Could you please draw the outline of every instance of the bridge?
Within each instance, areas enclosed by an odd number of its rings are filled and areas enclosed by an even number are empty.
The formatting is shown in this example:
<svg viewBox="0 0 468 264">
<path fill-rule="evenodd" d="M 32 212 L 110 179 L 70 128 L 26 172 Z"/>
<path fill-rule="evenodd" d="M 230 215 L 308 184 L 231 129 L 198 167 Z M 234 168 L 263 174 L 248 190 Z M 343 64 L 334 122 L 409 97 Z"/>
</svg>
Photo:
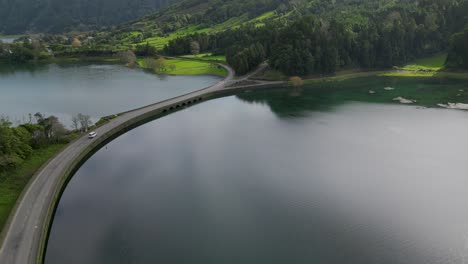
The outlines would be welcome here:
<svg viewBox="0 0 468 264">
<path fill-rule="evenodd" d="M 234 72 L 230 67 L 220 64 L 219 65 L 228 71 L 228 76 L 223 80 L 209 87 L 167 100 L 119 114 L 95 130 L 98 136 L 92 140 L 88 139 L 86 135 L 71 143 L 38 171 L 21 195 L 0 238 L 0 264 L 37 264 L 43 263 L 50 227 L 61 195 L 67 183 L 79 167 L 94 153 L 108 142 L 131 129 L 159 117 L 205 100 L 225 95 L 247 89 L 253 89 L 273 86 L 284 85 L 283 82 L 266 82 L 246 85 L 242 85 L 253 73 L 243 77 L 234 79 Z"/>
</svg>

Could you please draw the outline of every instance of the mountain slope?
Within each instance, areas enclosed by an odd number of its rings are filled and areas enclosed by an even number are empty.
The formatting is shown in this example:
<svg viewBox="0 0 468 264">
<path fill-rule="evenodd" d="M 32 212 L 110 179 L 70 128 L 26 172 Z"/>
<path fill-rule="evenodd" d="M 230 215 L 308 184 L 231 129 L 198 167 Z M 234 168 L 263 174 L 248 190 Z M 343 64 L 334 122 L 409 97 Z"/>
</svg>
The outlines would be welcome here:
<svg viewBox="0 0 468 264">
<path fill-rule="evenodd" d="M 153 12 L 178 1 L 179 0 L 75 0 L 0 0 L 0 33 L 12 34 L 13 33 L 23 33 L 27 31 L 40 32 L 62 32 L 74 30 L 85 31 L 92 29 L 98 29 L 103 26 L 113 25 L 132 20 Z"/>
</svg>

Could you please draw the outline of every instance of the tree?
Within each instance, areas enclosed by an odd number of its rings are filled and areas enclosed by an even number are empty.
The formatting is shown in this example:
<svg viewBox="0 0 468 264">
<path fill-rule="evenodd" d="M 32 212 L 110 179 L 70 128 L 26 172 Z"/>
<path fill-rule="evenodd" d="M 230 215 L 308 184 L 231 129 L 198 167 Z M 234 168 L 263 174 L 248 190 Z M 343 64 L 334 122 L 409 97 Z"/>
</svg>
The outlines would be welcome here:
<svg viewBox="0 0 468 264">
<path fill-rule="evenodd" d="M 144 67 L 150 69 L 154 71 L 157 67 L 157 64 L 155 59 L 147 57 L 147 58 L 144 59 L 143 64 L 144 62 Z"/>
<path fill-rule="evenodd" d="M 44 134 L 47 140 L 52 141 L 58 142 L 61 136 L 62 136 L 66 133 L 66 129 L 64 128 L 63 124 L 61 124 L 57 117 L 56 117 L 52 115 L 46 118 L 45 118 L 41 121 L 40 125 L 44 127 Z"/>
<path fill-rule="evenodd" d="M 147 44 L 141 44 L 136 46 L 135 54 L 139 56 L 148 56 L 152 57 L 157 56 L 157 48 L 149 44 L 149 42 L 145 43 Z"/>
<path fill-rule="evenodd" d="M 127 51 L 123 51 L 117 52 L 114 56 L 118 58 L 119 58 L 120 62 L 125 64 L 130 67 L 136 66 L 137 59 L 135 54 L 133 51 L 129 50 Z"/>
<path fill-rule="evenodd" d="M 80 47 L 82 45 L 81 41 L 77 38 L 74 38 L 71 44 L 73 47 Z"/>
<path fill-rule="evenodd" d="M 459 68 L 468 69 L 468 52 L 466 48 L 468 44 L 468 24 L 464 31 L 459 33 L 454 34 L 450 39 L 450 47 L 448 56 L 446 64 L 448 68 Z"/>
<path fill-rule="evenodd" d="M 166 59 L 162 58 L 160 58 L 155 61 L 155 63 L 156 69 L 162 71 L 166 70 Z"/>
<path fill-rule="evenodd" d="M 38 112 L 34 114 L 34 116 L 36 120 L 36 121 L 39 125 L 44 119 L 44 115 L 42 113 Z"/>
<path fill-rule="evenodd" d="M 200 52 L 200 45 L 198 41 L 192 41 L 190 44 L 190 49 L 192 54 L 194 55 L 198 55 Z"/>
<path fill-rule="evenodd" d="M 18 165 L 32 153 L 32 149 L 29 144 L 31 137 L 28 131 L 21 127 L 11 128 L 11 123 L 8 119 L 4 117 L 0 117 L 0 172 L 8 170 L 14 168 Z"/>
<path fill-rule="evenodd" d="M 79 115 L 75 115 L 73 116 L 72 117 L 72 128 L 76 131 L 78 131 L 80 124 L 80 120 L 78 116 Z"/>
<path fill-rule="evenodd" d="M 304 85 L 304 82 L 302 78 L 298 76 L 293 76 L 292 78 L 291 76 L 289 80 L 290 82 L 293 87 L 300 87 Z"/>
<path fill-rule="evenodd" d="M 89 115 L 85 115 L 81 113 L 80 112 L 77 116 L 79 120 L 81 127 L 81 131 L 83 132 L 87 132 L 89 128 L 92 124 L 92 122 Z"/>
</svg>

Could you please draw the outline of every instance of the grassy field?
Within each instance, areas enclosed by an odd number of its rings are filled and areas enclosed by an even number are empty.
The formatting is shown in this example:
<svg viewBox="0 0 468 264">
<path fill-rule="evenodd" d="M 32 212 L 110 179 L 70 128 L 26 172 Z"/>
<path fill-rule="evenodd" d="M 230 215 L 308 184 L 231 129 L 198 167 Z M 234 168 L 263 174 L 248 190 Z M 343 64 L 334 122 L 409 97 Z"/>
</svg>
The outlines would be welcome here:
<svg viewBox="0 0 468 264">
<path fill-rule="evenodd" d="M 217 55 L 219 56 L 213 55 L 211 54 L 213 53 L 202 53 L 204 54 L 192 55 L 188 55 L 182 56 L 180 57 L 187 58 L 194 58 L 200 60 L 217 61 L 225 63 L 226 61 L 226 57 L 222 55 Z"/>
<path fill-rule="evenodd" d="M 177 38 L 196 33 L 206 33 L 210 31 L 210 29 L 208 28 L 202 28 L 201 29 L 199 25 L 192 25 L 185 28 L 177 30 L 177 31 L 163 37 L 159 36 L 153 37 L 146 39 L 139 44 L 146 44 L 147 42 L 152 45 L 156 46 L 157 49 L 163 49 L 165 45 L 169 43 L 169 41 Z"/>
<path fill-rule="evenodd" d="M 29 159 L 28 159 L 20 166 L 16 169 L 10 172 L 0 174 L 0 230 L 2 230 L 9 216 L 9 215 L 22 191 L 36 171 L 48 160 L 61 150 L 65 145 L 53 145 L 43 149 L 35 150 Z"/>
<path fill-rule="evenodd" d="M 184 59 L 166 59 L 166 70 L 155 70 L 156 73 L 164 74 L 177 75 L 206 75 L 227 76 L 227 71 L 223 68 L 210 62 L 204 61 Z M 138 62 L 139 66 L 143 68 L 148 68 L 144 63 L 144 59 L 139 57 Z"/>
<path fill-rule="evenodd" d="M 270 11 L 263 14 L 255 18 L 249 19 L 247 15 L 232 18 L 218 24 L 208 26 L 203 24 L 193 25 L 187 26 L 165 36 L 156 36 L 149 38 L 143 40 L 140 44 L 146 44 L 147 42 L 154 46 L 158 49 L 163 49 L 166 44 L 170 41 L 177 38 L 197 33 L 215 33 L 224 31 L 230 29 L 235 29 L 248 24 L 254 24 L 257 26 L 262 26 L 265 24 L 262 22 L 268 19 L 272 19 L 275 15 L 274 11 Z M 141 34 L 140 32 L 131 32 L 130 36 L 122 40 L 124 43 L 129 44 L 129 38 L 133 36 Z"/>
<path fill-rule="evenodd" d="M 379 73 L 378 76 L 395 77 L 409 77 L 430 78 L 448 78 L 453 79 L 468 80 L 468 72 L 427 72 L 407 71 L 393 71 L 389 72 Z"/>
<path fill-rule="evenodd" d="M 444 66 L 445 62 L 447 58 L 447 53 L 441 53 L 436 55 L 429 57 L 416 60 L 400 68 L 400 69 L 410 71 L 440 71 Z"/>
</svg>

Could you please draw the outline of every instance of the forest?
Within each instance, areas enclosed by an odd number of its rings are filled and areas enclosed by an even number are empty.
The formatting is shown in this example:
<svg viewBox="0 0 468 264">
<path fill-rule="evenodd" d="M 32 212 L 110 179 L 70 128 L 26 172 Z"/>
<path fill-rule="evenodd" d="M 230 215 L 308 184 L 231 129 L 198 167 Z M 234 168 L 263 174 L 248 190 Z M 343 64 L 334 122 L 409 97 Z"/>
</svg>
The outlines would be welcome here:
<svg viewBox="0 0 468 264">
<path fill-rule="evenodd" d="M 446 67 L 450 68 L 459 69 L 459 68 L 464 69 L 468 69 L 468 26 L 466 26 L 463 32 L 460 32 L 453 35 L 450 40 L 450 46 L 448 58 Z"/>
<path fill-rule="evenodd" d="M 228 62 L 240 75 L 250 71 L 262 62 L 267 61 L 271 67 L 287 75 L 331 74 L 342 69 L 352 68 L 373 69 L 386 69 L 403 65 L 412 60 L 443 52 L 449 52 L 446 69 L 468 68 L 468 58 L 464 48 L 468 45 L 467 33 L 465 28 L 468 24 L 468 0 L 365 0 L 361 1 L 345 0 L 301 0 L 297 1 L 273 0 L 236 1 L 232 0 L 184 0 L 155 13 L 110 29 L 61 35 L 43 34 L 37 39 L 25 38 L 7 48 L 0 46 L 0 60 L 11 62 L 33 61 L 50 56 L 108 56 L 118 52 L 131 50 L 138 56 L 148 56 L 163 55 L 174 56 L 191 54 L 195 44 L 198 53 L 210 52 L 214 55 L 225 55 Z"/>
<path fill-rule="evenodd" d="M 271 21 L 260 27 L 249 25 L 215 34 L 198 33 L 171 40 L 164 50 L 166 54 L 175 55 L 190 53 L 190 43 L 198 41 L 202 52 L 209 51 L 226 54 L 228 63 L 240 74 L 250 71 L 261 62 L 268 59 L 270 66 L 288 75 L 328 74 L 347 67 L 358 67 L 370 69 L 389 68 L 403 64 L 411 60 L 450 49 L 448 65 L 455 67 L 466 67 L 466 60 L 462 61 L 466 56 L 464 47 L 468 44 L 466 31 L 462 33 L 457 33 L 463 29 L 467 22 L 468 6 L 467 1 L 443 1 L 427 0 L 418 2 L 400 1 L 399 5 L 370 12 L 371 5 L 378 1 L 357 4 L 354 9 L 355 13 L 328 13 L 322 16 L 310 13 L 287 22 Z"/>
</svg>

